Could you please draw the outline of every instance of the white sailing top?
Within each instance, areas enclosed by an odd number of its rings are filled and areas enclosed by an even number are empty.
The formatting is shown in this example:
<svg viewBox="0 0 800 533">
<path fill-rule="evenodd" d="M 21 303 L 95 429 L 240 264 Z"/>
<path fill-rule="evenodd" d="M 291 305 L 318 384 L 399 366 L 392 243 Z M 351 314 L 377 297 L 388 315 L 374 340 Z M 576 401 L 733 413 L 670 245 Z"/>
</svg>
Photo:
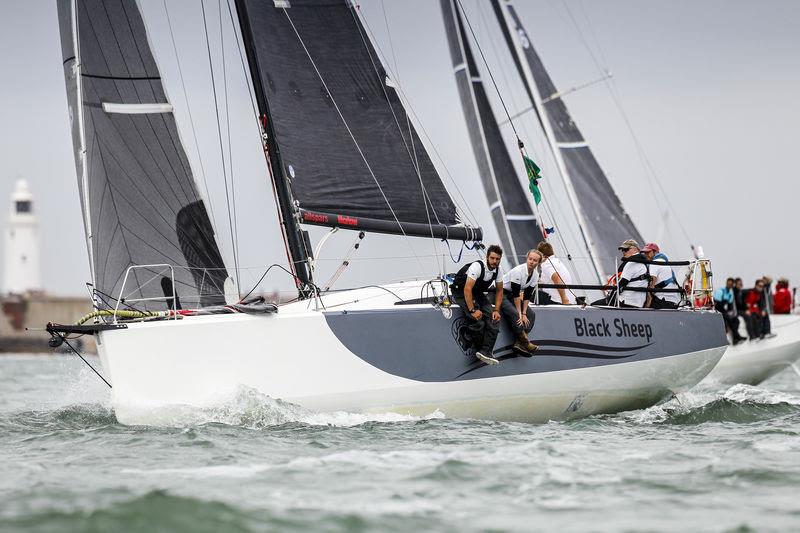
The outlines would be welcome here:
<svg viewBox="0 0 800 533">
<path fill-rule="evenodd" d="M 565 284 L 573 284 L 573 279 L 569 270 L 563 262 L 555 256 L 551 256 L 543 261 L 541 268 L 541 275 L 542 283 L 549 284 L 556 283 L 553 279 L 553 274 L 558 273 Z M 543 289 L 556 303 L 561 303 L 561 297 L 558 289 L 553 288 Z M 570 304 L 575 304 L 575 296 L 570 289 L 564 289 Z"/>
<path fill-rule="evenodd" d="M 512 283 L 518 285 L 521 292 L 533 287 L 536 285 L 539 279 L 539 269 L 535 267 L 531 274 L 528 273 L 527 264 L 523 263 L 511 269 L 509 272 L 505 273 L 502 279 L 504 290 L 512 291 Z"/>
<path fill-rule="evenodd" d="M 667 265 L 662 265 L 650 264 L 650 274 L 656 278 L 655 283 L 658 284 L 668 280 L 671 280 L 673 276 L 673 270 Z M 659 292 L 655 295 L 669 302 L 679 303 L 681 297 L 679 293 L 663 293 Z M 674 289 L 679 287 L 675 284 L 671 283 L 663 287 L 665 288 Z M 661 258 L 656 258 L 655 261 L 665 262 L 665 259 Z"/>
<path fill-rule="evenodd" d="M 647 267 L 645 264 L 633 261 L 625 262 L 625 264 L 621 274 L 620 279 L 625 278 L 631 282 L 625 287 L 640 287 L 645 288 L 649 286 L 649 281 L 645 279 L 634 281 L 630 281 L 636 278 L 647 274 Z M 646 301 L 647 292 L 631 291 L 627 291 L 623 289 L 620 294 L 620 298 L 622 302 L 628 305 L 639 307 L 643 307 Z"/>
<path fill-rule="evenodd" d="M 481 265 L 477 261 L 472 263 L 467 272 L 467 277 L 476 281 L 480 275 L 481 269 Z M 490 270 L 488 266 L 484 262 L 484 272 L 483 281 L 490 281 L 496 270 Z M 502 268 L 502 265 L 498 265 L 496 272 L 497 272 L 497 280 L 503 281 L 505 274 Z"/>
</svg>

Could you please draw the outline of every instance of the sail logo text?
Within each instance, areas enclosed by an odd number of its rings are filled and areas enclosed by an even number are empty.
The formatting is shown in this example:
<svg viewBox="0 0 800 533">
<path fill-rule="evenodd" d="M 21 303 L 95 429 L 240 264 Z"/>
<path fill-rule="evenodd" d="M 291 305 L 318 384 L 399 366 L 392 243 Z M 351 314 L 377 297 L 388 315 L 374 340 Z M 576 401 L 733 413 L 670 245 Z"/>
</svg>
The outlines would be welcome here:
<svg viewBox="0 0 800 533">
<path fill-rule="evenodd" d="M 613 326 L 613 336 L 620 337 L 632 337 L 645 338 L 649 342 L 653 335 L 652 327 L 648 324 L 630 323 L 621 318 L 614 319 L 612 325 L 602 319 L 598 322 L 591 322 L 584 318 L 574 318 L 575 334 L 580 337 L 612 337 L 611 325 Z"/>
<path fill-rule="evenodd" d="M 337 218 L 338 223 L 345 225 L 350 225 L 354 226 L 358 225 L 358 220 L 357 218 L 344 215 L 338 215 Z"/>
<path fill-rule="evenodd" d="M 327 223 L 328 221 L 328 216 L 316 213 L 304 212 L 303 215 L 303 219 L 308 222 Z"/>
</svg>

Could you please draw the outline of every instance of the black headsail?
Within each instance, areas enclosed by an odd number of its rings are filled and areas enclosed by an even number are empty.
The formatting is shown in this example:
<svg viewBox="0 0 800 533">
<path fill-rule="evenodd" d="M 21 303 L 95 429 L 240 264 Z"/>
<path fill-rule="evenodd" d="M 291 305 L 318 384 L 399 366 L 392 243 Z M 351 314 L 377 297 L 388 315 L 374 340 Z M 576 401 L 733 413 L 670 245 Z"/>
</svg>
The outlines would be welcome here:
<svg viewBox="0 0 800 533">
<path fill-rule="evenodd" d="M 483 186 L 501 242 L 510 261 L 514 264 L 523 260 L 527 251 L 535 247 L 542 239 L 541 228 L 528 200 L 528 194 L 521 185 L 485 90 L 483 82 L 474 60 L 468 37 L 464 30 L 462 17 L 455 0 L 441 0 L 442 13 L 460 98 Z"/>
<path fill-rule="evenodd" d="M 174 289 L 184 304 L 205 306 L 224 303 L 223 285 L 227 275 L 206 208 L 196 186 L 147 38 L 144 24 L 135 0 L 59 0 L 59 21 L 78 179 L 94 286 L 100 292 L 96 302 L 102 307 L 115 304 L 105 295 L 118 299 L 128 267 L 139 265 L 170 264 L 174 269 Z M 139 309 L 164 309 L 165 293 L 172 294 L 172 273 L 168 268 L 132 269 L 122 296 Z"/>
<path fill-rule="evenodd" d="M 614 257 L 619 243 L 632 237 L 641 243 L 641 236 L 591 151 L 590 147 L 570 115 L 523 27 L 511 0 L 491 0 L 494 9 L 534 109 L 538 115 L 571 198 L 599 277 L 603 278 L 614 271 Z"/>
<path fill-rule="evenodd" d="M 265 133 L 270 137 L 271 165 L 278 187 L 286 187 L 288 197 L 280 200 L 290 225 L 301 223 L 387 233 L 465 240 L 480 240 L 480 228 L 465 226 L 407 115 L 398 95 L 364 29 L 353 4 L 348 0 L 236 0 L 240 23 L 248 48 L 251 72 L 261 102 Z M 292 252 L 295 263 L 304 261 L 301 250 Z"/>
</svg>

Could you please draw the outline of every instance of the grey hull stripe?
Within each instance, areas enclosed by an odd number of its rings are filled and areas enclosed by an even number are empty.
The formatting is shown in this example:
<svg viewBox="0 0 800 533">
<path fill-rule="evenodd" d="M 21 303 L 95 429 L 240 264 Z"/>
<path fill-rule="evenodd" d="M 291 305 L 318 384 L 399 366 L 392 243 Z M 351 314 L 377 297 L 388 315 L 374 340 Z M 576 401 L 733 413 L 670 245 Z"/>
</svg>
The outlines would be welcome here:
<svg viewBox="0 0 800 533">
<path fill-rule="evenodd" d="M 399 306 L 395 309 L 375 311 L 328 312 L 324 315 L 333 333 L 353 353 L 369 364 L 394 375 L 423 382 L 440 382 L 558 371 L 664 358 L 724 346 L 728 343 L 720 314 L 694 312 L 596 308 L 581 309 L 552 306 L 535 306 L 536 322 L 530 337 L 541 349 L 534 358 L 516 357 L 511 350 L 513 338 L 509 327 L 503 322 L 494 352 L 503 361 L 500 365 L 486 366 L 465 353 L 456 341 L 459 329 L 467 324 L 460 310 L 455 309 L 451 319 L 446 319 L 441 312 L 431 307 L 413 308 Z"/>
</svg>

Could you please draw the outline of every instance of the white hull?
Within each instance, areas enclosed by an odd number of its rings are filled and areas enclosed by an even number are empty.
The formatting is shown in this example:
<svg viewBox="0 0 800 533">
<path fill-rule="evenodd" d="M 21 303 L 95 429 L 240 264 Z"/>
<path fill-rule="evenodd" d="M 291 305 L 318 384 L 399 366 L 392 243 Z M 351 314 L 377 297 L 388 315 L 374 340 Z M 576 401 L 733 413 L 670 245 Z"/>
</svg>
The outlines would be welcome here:
<svg viewBox="0 0 800 533">
<path fill-rule="evenodd" d="M 740 383 L 752 385 L 757 385 L 784 370 L 800 359 L 800 315 L 770 315 L 772 330 L 776 336 L 756 341 L 745 341 L 735 346 L 729 347 L 722 359 L 705 380 L 703 384 L 722 384 L 726 385 Z"/>
<path fill-rule="evenodd" d="M 365 361 L 345 346 L 330 327 L 323 313 L 299 303 L 285 306 L 275 315 L 251 316 L 241 314 L 189 317 L 181 320 L 130 324 L 128 329 L 101 332 L 98 346 L 102 363 L 113 386 L 112 400 L 117 417 L 121 423 L 146 423 L 146 413 L 169 406 L 212 407 L 244 385 L 264 394 L 319 411 L 389 412 L 424 416 L 438 409 L 448 416 L 537 422 L 646 407 L 697 384 L 716 365 L 725 350 L 725 345 L 665 357 L 561 370 L 442 382 L 420 381 L 389 373 Z M 327 310 L 346 308 L 351 314 L 367 308 L 392 312 L 398 309 L 383 291 L 369 289 L 326 297 Z M 407 297 L 419 296 L 419 283 L 392 285 L 393 291 Z M 506 361 L 493 368 L 530 363 L 531 359 Z M 427 357 L 438 357 L 440 349 L 433 345 Z M 403 307 L 431 311 L 430 304 Z M 586 310 L 585 316 L 601 316 L 602 310 Z M 343 302 L 338 308 L 335 299 Z"/>
</svg>

